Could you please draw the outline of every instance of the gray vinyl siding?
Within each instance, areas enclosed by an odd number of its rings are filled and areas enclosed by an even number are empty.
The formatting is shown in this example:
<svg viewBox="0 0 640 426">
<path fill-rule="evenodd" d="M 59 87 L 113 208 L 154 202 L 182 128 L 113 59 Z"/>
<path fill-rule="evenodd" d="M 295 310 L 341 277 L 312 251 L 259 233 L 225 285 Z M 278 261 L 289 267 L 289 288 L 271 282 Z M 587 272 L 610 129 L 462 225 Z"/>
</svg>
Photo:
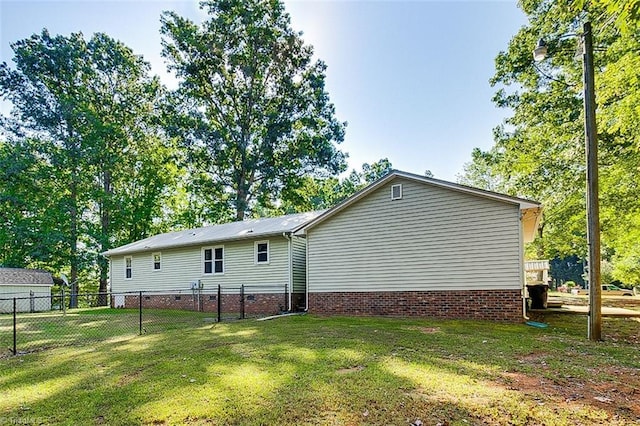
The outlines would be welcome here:
<svg viewBox="0 0 640 426">
<path fill-rule="evenodd" d="M 397 178 L 307 231 L 309 292 L 468 290 L 477 289 L 521 289 L 521 255 L 519 206 L 401 178 Z M 391 184 L 403 184 L 403 199 L 391 201 Z"/>
<path fill-rule="evenodd" d="M 47 285 L 0 285 L 0 313 L 6 313 L 13 312 L 13 298 L 16 297 L 16 308 L 17 312 L 30 312 L 32 306 L 30 298 L 31 292 L 33 292 L 33 305 L 34 311 L 47 311 L 51 309 L 51 286 Z"/>
<path fill-rule="evenodd" d="M 201 246 L 193 246 L 164 250 L 157 250 L 132 254 L 132 279 L 128 280 L 124 278 L 124 258 L 129 255 L 119 255 L 111 257 L 111 287 L 113 292 L 147 291 L 189 290 L 191 282 L 201 280 L 205 290 L 213 291 L 219 285 L 228 287 L 251 286 L 266 286 L 261 293 L 273 293 L 284 292 L 284 285 L 289 282 L 288 242 L 283 236 L 209 244 Z M 212 275 L 204 274 L 202 248 L 207 247 L 220 247 L 224 247 L 224 273 Z M 255 264 L 255 241 L 269 241 L 269 264 Z M 161 270 L 154 271 L 152 253 L 161 252 Z"/>
<path fill-rule="evenodd" d="M 293 293 L 305 293 L 306 289 L 306 242 L 304 238 L 294 236 L 292 239 L 292 259 L 293 281 Z"/>
</svg>

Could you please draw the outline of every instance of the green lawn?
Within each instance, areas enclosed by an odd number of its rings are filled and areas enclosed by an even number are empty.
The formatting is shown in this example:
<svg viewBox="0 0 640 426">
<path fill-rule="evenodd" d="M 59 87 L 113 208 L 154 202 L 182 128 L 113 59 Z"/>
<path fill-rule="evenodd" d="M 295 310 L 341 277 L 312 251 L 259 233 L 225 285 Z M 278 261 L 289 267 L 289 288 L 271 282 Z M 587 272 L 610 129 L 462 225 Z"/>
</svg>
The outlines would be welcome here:
<svg viewBox="0 0 640 426">
<path fill-rule="evenodd" d="M 92 341 L 102 341 L 110 339 L 124 339 L 139 335 L 140 331 L 139 311 L 135 309 L 113 309 L 106 307 L 86 308 L 69 310 L 65 313 L 58 311 L 35 313 L 24 313 L 18 314 L 16 323 L 17 339 L 17 349 L 20 353 L 60 346 L 83 346 Z M 143 314 L 143 332 L 153 333 L 178 328 L 182 329 L 196 327 L 201 325 L 204 317 L 215 317 L 215 314 L 173 310 L 160 310 L 144 309 Z M 9 314 L 0 315 L 0 356 L 6 356 L 13 349 L 13 316 Z"/>
<path fill-rule="evenodd" d="M 640 420 L 639 322 L 628 319 L 605 319 L 604 328 L 605 342 L 592 343 L 586 340 L 586 317 L 548 316 L 549 328 L 540 329 L 518 324 L 498 324 L 486 322 L 296 316 L 261 322 L 251 320 L 214 324 L 196 314 L 191 320 L 169 321 L 172 327 L 138 336 L 134 334 L 79 346 L 55 348 L 14 357 L 0 358 L 0 424 L 10 423 L 87 425 L 92 424 L 229 424 L 252 425 L 311 424 L 354 424 L 407 425 L 419 419 L 426 425 L 445 424 L 628 424 Z"/>
</svg>

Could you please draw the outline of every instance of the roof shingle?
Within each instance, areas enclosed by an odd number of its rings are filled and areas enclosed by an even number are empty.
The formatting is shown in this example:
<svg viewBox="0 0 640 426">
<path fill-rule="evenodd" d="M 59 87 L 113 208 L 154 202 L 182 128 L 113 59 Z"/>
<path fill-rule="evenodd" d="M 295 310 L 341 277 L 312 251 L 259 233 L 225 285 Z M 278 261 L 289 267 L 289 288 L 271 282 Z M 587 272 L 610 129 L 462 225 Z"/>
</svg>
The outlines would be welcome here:
<svg viewBox="0 0 640 426">
<path fill-rule="evenodd" d="M 48 271 L 33 269 L 11 268 L 0 268 L 0 285 L 53 285 L 53 280 L 51 275 Z"/>
<path fill-rule="evenodd" d="M 193 245 L 214 243 L 226 241 L 263 237 L 287 233 L 319 215 L 322 211 L 294 214 L 271 218 L 254 219 L 174 232 L 160 234 L 106 251 L 102 255 L 109 256 L 180 247 Z"/>
</svg>

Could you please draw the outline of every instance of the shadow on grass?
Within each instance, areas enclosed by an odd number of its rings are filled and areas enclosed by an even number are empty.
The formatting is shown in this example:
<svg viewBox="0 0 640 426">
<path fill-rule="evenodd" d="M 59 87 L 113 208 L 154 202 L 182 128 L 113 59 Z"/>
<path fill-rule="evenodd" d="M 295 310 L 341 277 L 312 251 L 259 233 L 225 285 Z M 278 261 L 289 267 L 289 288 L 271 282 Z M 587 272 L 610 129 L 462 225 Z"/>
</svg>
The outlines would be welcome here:
<svg viewBox="0 0 640 426">
<path fill-rule="evenodd" d="M 550 418 L 557 424 L 585 423 L 605 420 L 607 415 L 596 407 L 577 408 L 541 404 L 532 396 L 504 386 L 499 380 L 505 371 L 521 371 L 529 366 L 520 362 L 534 352 L 554 369 L 581 339 L 573 328 L 552 327 L 544 331 L 520 325 L 499 325 L 479 322 L 341 318 L 320 318 L 307 316 L 287 318 L 269 322 L 247 322 L 208 324 L 200 317 L 197 327 L 174 329 L 122 341 L 97 343 L 93 348 L 63 349 L 0 361 L 0 386 L 7 392 L 0 404 L 0 412 L 16 417 L 26 412 L 48 416 L 48 423 L 88 424 L 189 423 L 244 424 L 407 424 L 419 419 L 426 424 L 455 423 L 527 424 Z M 579 349 L 596 362 L 603 362 L 602 345 L 586 343 Z M 620 363 L 633 352 L 624 346 L 608 362 Z"/>
</svg>

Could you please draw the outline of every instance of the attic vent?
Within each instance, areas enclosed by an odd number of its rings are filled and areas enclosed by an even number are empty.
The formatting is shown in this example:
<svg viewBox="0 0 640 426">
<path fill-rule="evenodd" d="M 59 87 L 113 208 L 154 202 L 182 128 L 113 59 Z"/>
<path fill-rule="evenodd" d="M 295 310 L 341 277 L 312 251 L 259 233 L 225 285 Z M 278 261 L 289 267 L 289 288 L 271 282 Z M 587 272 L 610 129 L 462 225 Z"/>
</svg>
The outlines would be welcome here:
<svg viewBox="0 0 640 426">
<path fill-rule="evenodd" d="M 402 185 L 400 184 L 396 184 L 391 186 L 391 200 L 397 200 L 402 199 Z"/>
</svg>

